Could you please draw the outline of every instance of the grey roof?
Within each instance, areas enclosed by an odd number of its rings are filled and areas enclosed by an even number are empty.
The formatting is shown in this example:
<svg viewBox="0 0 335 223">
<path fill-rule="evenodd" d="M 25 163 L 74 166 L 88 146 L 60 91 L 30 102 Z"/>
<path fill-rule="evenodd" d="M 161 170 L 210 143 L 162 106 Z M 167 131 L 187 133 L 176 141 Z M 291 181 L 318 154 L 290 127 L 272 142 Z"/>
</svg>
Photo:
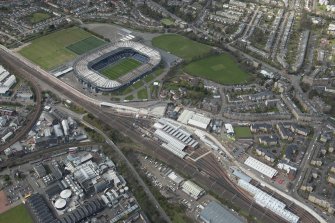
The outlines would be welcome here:
<svg viewBox="0 0 335 223">
<path fill-rule="evenodd" d="M 242 223 L 246 222 L 244 221 L 240 218 L 237 216 L 236 216 L 228 210 L 216 202 L 214 201 L 212 201 L 202 210 L 200 214 L 200 218 L 207 223 Z"/>
</svg>

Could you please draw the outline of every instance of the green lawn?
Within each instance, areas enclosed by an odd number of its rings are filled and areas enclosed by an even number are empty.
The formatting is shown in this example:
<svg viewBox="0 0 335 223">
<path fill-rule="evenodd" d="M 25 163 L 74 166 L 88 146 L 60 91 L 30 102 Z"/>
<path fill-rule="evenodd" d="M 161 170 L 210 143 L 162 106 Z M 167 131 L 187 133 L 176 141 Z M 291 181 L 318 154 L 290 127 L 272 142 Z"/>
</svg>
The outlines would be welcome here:
<svg viewBox="0 0 335 223">
<path fill-rule="evenodd" d="M 24 205 L 22 204 L 21 204 L 1 214 L 0 215 L 0 223 L 33 223 L 33 221 Z"/>
<path fill-rule="evenodd" d="M 135 89 L 136 89 L 144 85 L 142 81 L 140 80 L 139 80 L 132 85 Z"/>
<path fill-rule="evenodd" d="M 36 64 L 40 66 L 44 69 L 49 70 L 72 60 L 78 55 L 66 48 L 68 46 L 73 44 L 77 42 L 88 38 L 93 35 L 78 27 L 73 27 L 67 29 L 61 30 L 50 34 L 36 39 L 32 41 L 29 45 L 23 48 L 19 53 Z"/>
<path fill-rule="evenodd" d="M 115 64 L 108 65 L 108 66 L 100 70 L 99 72 L 104 75 L 110 79 L 115 80 L 120 77 L 129 72 L 140 66 L 141 64 L 140 62 L 134 59 L 130 58 L 125 58 L 119 61 Z"/>
<path fill-rule="evenodd" d="M 137 94 L 138 99 L 148 99 L 148 93 L 146 88 L 139 90 Z"/>
<path fill-rule="evenodd" d="M 174 24 L 174 21 L 171 20 L 167 18 L 165 18 L 161 20 L 161 22 L 163 25 L 170 26 Z"/>
<path fill-rule="evenodd" d="M 249 75 L 245 71 L 241 69 L 237 63 L 230 55 L 226 54 L 220 54 L 222 55 L 209 57 L 208 58 L 196 61 L 189 64 L 184 68 L 185 72 L 191 75 L 200 77 L 222 84 L 238 84 L 245 83 L 249 80 Z"/>
<path fill-rule="evenodd" d="M 104 44 L 106 42 L 94 36 L 90 36 L 90 37 L 70 45 L 66 47 L 66 48 L 79 55 L 83 54 Z"/>
<path fill-rule="evenodd" d="M 153 38 L 152 42 L 153 46 L 160 48 L 175 55 L 184 59 L 189 62 L 192 58 L 200 57 L 198 56 L 203 56 L 210 53 L 211 49 L 211 47 L 207 45 L 191 40 L 183 36 L 174 34 L 165 34 L 167 35 L 163 35 Z"/>
<path fill-rule="evenodd" d="M 236 126 L 235 128 L 234 126 L 235 136 L 238 138 L 251 138 L 252 136 L 252 134 L 249 127 L 244 127 Z"/>
<path fill-rule="evenodd" d="M 36 12 L 26 17 L 28 21 L 32 24 L 36 24 L 51 17 L 50 14 L 43 12 Z"/>
<path fill-rule="evenodd" d="M 133 100 L 134 96 L 132 95 L 130 95 L 126 97 L 125 100 Z"/>
<path fill-rule="evenodd" d="M 160 68 L 151 73 L 146 76 L 143 80 L 147 83 L 148 83 L 153 80 L 163 72 L 165 70 L 162 68 Z"/>
</svg>

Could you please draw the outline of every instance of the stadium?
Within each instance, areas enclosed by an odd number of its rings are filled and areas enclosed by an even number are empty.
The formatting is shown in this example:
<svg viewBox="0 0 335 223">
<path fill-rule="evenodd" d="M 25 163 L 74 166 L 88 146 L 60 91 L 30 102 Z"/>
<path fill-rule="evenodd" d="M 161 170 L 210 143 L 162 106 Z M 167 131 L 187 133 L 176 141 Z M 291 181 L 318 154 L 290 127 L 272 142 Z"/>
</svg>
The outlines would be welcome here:
<svg viewBox="0 0 335 223">
<path fill-rule="evenodd" d="M 103 46 L 103 47 L 82 56 L 77 59 L 74 64 L 74 73 L 80 82 L 97 91 L 103 91 L 107 92 L 116 90 L 126 86 L 130 85 L 147 74 L 151 72 L 159 65 L 161 58 L 159 52 L 142 44 L 135 42 L 128 41 L 124 42 L 119 42 Z"/>
</svg>

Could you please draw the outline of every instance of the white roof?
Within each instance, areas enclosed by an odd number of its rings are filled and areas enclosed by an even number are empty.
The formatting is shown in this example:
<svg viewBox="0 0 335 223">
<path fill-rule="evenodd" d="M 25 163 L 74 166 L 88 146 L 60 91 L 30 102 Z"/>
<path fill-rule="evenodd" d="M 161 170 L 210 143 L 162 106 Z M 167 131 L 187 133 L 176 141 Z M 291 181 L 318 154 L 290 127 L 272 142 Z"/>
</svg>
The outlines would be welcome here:
<svg viewBox="0 0 335 223">
<path fill-rule="evenodd" d="M 56 209 L 63 209 L 66 205 L 66 200 L 61 198 L 57 199 L 54 205 Z"/>
<path fill-rule="evenodd" d="M 16 81 L 16 77 L 13 75 L 11 75 L 3 84 L 3 86 L 10 87 L 8 88 L 12 87 L 12 86 Z"/>
<path fill-rule="evenodd" d="M 193 116 L 195 112 L 188 110 L 184 110 L 180 115 L 177 121 L 183 123 L 183 124 L 187 124 L 189 119 L 191 119 L 192 115 Z"/>
<path fill-rule="evenodd" d="M 175 145 L 171 143 L 165 144 L 167 143 L 163 143 L 162 146 L 162 147 L 166 149 L 170 152 L 182 159 L 188 154 L 186 153 L 181 150 L 180 150 L 175 146 L 173 146 Z"/>
<path fill-rule="evenodd" d="M 86 54 L 81 57 L 75 62 L 74 66 L 74 70 L 77 76 L 84 80 L 89 82 L 93 85 L 97 87 L 109 89 L 119 87 L 126 83 L 135 78 L 139 75 L 149 71 L 153 68 L 160 63 L 161 59 L 160 53 L 156 50 L 137 42 L 127 41 L 123 42 L 118 42 L 109 44 L 90 54 Z M 108 78 L 89 68 L 88 64 L 93 61 L 99 58 L 103 55 L 111 52 L 119 48 L 131 48 L 136 51 L 148 57 L 149 61 L 119 78 L 116 80 L 112 80 Z"/>
<path fill-rule="evenodd" d="M 1 72 L 0 70 L 0 82 L 4 81 L 10 74 L 8 71 Z"/>
<path fill-rule="evenodd" d="M 55 77 L 58 77 L 69 72 L 73 70 L 73 67 L 70 67 L 64 70 L 59 71 L 53 74 Z"/>
<path fill-rule="evenodd" d="M 188 110 L 184 110 L 181 114 L 178 119 L 178 122 L 185 124 L 193 125 L 194 126 L 202 129 L 206 129 L 208 126 L 211 120 L 211 119 L 199 113 L 195 113 L 195 112 Z"/>
<path fill-rule="evenodd" d="M 155 135 L 163 141 L 170 144 L 172 146 L 181 151 L 186 147 L 186 144 L 185 144 L 172 136 L 160 129 L 157 129 L 154 133 Z"/>
<path fill-rule="evenodd" d="M 171 172 L 168 176 L 168 178 L 172 180 L 174 182 L 178 184 L 182 182 L 184 179 L 184 178 L 178 175 L 174 172 Z"/>
<path fill-rule="evenodd" d="M 72 193 L 73 192 L 69 189 L 64 189 L 66 190 L 61 191 L 60 196 L 61 198 L 66 199 L 70 197 L 71 197 Z"/>
<path fill-rule="evenodd" d="M 9 87 L 4 86 L 0 86 L 0 94 L 5 94 L 9 89 Z"/>
<path fill-rule="evenodd" d="M 273 178 L 278 172 L 277 170 L 269 166 L 254 158 L 250 156 L 249 156 L 245 162 L 243 163 L 246 164 L 248 166 L 270 178 Z"/>
<path fill-rule="evenodd" d="M 227 128 L 227 133 L 230 134 L 230 133 L 234 134 L 234 130 L 232 125 L 228 123 L 226 123 L 225 126 L 226 130 Z"/>
<path fill-rule="evenodd" d="M 248 182 L 247 182 L 242 179 L 241 179 L 239 180 L 238 181 L 238 185 L 250 193 L 251 193 L 255 200 L 255 202 L 261 206 L 270 210 L 287 221 L 291 223 L 296 223 L 299 221 L 299 217 L 293 213 L 285 209 L 286 205 L 286 204 L 275 198 L 258 188 Z"/>
<path fill-rule="evenodd" d="M 196 199 L 198 199 L 204 191 L 204 189 L 200 187 L 196 184 L 191 181 L 187 180 L 187 182 L 186 180 L 182 186 L 182 190 L 189 195 Z"/>
</svg>

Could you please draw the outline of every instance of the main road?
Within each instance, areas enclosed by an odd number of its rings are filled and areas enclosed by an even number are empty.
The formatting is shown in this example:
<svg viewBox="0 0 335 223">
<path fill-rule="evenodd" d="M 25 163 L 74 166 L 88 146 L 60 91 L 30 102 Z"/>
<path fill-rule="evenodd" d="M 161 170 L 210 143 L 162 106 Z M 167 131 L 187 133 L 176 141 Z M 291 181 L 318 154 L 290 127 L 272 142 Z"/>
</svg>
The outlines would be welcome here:
<svg viewBox="0 0 335 223">
<path fill-rule="evenodd" d="M 100 104 L 101 102 L 88 97 L 70 86 L 51 75 L 25 59 L 5 48 L 1 46 L 0 53 L 1 59 L 18 72 L 29 72 L 36 80 L 36 82 L 40 81 L 44 82 L 60 94 L 64 95 L 69 99 L 83 107 L 90 113 L 114 128 L 124 132 L 125 131 L 138 142 L 139 142 L 143 145 L 151 146 L 148 148 L 159 148 L 159 145 L 152 145 L 152 142 L 148 143 L 143 140 L 140 135 L 133 132 L 133 127 L 125 122 L 118 119 L 107 113 L 101 109 Z M 209 176 L 205 181 L 203 176 L 198 178 L 205 184 L 211 183 L 211 187 L 215 189 L 216 192 L 225 191 L 228 193 L 236 195 L 231 199 L 236 199 L 239 206 L 244 207 L 250 207 L 251 199 L 228 181 L 228 179 L 221 175 L 224 172 L 219 170 L 214 171 L 214 167 L 210 165 L 211 161 L 207 161 L 208 164 L 201 164 L 205 171 L 205 175 Z M 266 222 L 283 222 L 271 212 L 265 210 L 261 207 L 256 205 L 251 208 L 250 213 L 256 216 L 260 216 Z M 186 163 L 182 160 L 172 157 L 172 162 L 167 163 L 173 165 L 178 162 L 181 166 L 184 162 L 184 169 L 188 169 L 195 175 L 202 175 L 196 173 L 197 168 L 192 167 L 192 163 Z M 124 111 L 131 114 L 134 114 L 139 111 L 129 107 L 116 105 L 112 108 L 120 112 Z M 167 216 L 156 200 L 155 203 L 163 216 Z M 166 150 L 160 150 L 160 153 L 165 154 Z M 318 222 L 315 218 L 312 222 Z M 301 212 L 304 209 L 299 208 Z"/>
</svg>

